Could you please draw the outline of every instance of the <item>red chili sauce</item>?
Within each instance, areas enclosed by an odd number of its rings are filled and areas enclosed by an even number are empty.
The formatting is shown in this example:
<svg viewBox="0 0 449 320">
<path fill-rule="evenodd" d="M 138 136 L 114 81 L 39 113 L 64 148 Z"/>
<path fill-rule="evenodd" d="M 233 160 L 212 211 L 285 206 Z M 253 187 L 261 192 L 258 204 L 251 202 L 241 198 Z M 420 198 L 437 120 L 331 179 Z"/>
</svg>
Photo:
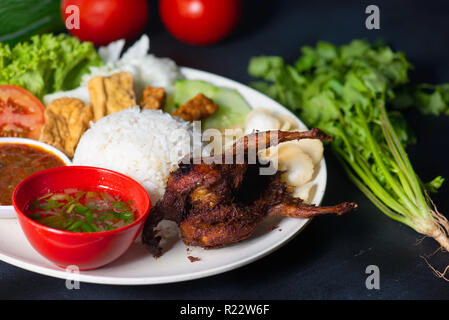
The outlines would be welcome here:
<svg viewBox="0 0 449 320">
<path fill-rule="evenodd" d="M 55 167 L 65 166 L 65 163 L 58 157 L 52 153 L 37 146 L 11 143 L 0 143 L 0 205 L 11 205 L 12 201 L 12 194 L 16 186 L 25 178 L 37 172 L 47 169 Z"/>
</svg>

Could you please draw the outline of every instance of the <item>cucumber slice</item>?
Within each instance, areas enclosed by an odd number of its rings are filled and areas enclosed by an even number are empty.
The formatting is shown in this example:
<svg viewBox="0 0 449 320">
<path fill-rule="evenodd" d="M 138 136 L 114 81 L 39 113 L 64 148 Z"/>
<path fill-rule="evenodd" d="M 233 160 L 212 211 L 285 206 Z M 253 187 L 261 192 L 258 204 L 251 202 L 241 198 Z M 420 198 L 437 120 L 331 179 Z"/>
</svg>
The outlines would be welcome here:
<svg viewBox="0 0 449 320">
<path fill-rule="evenodd" d="M 203 94 L 212 100 L 217 88 L 217 87 L 205 81 L 199 80 L 179 80 L 175 82 L 174 101 L 176 107 L 177 107 L 183 104 L 192 98 L 199 93 Z"/>
<path fill-rule="evenodd" d="M 219 110 L 214 114 L 203 121 L 202 125 L 203 129 L 214 128 L 218 129 L 239 126 L 243 126 L 247 115 L 250 112 L 251 108 L 237 90 L 223 87 L 219 87 L 216 92 L 213 98 L 214 102 L 220 106 Z"/>
<path fill-rule="evenodd" d="M 245 119 L 251 108 L 237 90 L 223 87 L 217 87 L 203 80 L 180 80 L 175 83 L 174 104 L 169 108 L 172 110 L 165 110 L 170 112 L 187 101 L 195 96 L 196 94 L 201 93 L 213 100 L 217 104 L 220 106 L 219 111 L 202 122 L 203 129 L 214 128 L 219 129 L 244 125 Z"/>
<path fill-rule="evenodd" d="M 175 105 L 174 98 L 174 93 L 170 93 L 166 95 L 165 105 L 163 108 L 164 111 L 168 113 L 170 113 L 177 109 L 177 106 Z"/>
</svg>

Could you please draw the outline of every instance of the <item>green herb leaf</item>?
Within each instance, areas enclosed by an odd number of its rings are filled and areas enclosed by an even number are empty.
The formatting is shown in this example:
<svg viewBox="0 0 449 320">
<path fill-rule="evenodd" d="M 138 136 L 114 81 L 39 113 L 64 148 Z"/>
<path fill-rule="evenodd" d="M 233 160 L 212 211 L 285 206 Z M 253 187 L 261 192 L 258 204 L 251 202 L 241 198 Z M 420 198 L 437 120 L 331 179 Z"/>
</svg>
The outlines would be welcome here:
<svg viewBox="0 0 449 320">
<path fill-rule="evenodd" d="M 402 109 L 414 106 L 426 114 L 435 114 L 449 113 L 449 84 L 437 86 L 427 85 L 410 86 L 408 72 L 411 67 L 403 53 L 394 51 L 383 43 L 371 44 L 362 40 L 355 40 L 345 46 L 335 46 L 326 42 L 320 42 L 314 47 L 305 46 L 301 50 L 302 54 L 294 65 L 285 64 L 281 57 L 254 56 L 249 63 L 249 73 L 259 81 L 253 83 L 253 87 L 269 95 L 294 112 L 310 127 L 318 127 L 335 138 L 332 147 L 349 176 L 365 195 L 386 215 L 411 227 L 421 233 L 432 236 L 438 230 L 448 230 L 449 226 L 435 219 L 434 209 L 424 187 L 429 191 L 437 191 L 444 179 L 439 177 L 424 185 L 417 176 L 404 149 L 408 145 L 415 143 L 416 139 L 400 112 L 386 109 L 389 105 Z M 449 248 L 447 237 L 440 237 L 439 241 L 445 248 Z"/>
<path fill-rule="evenodd" d="M 12 47 L 5 43 L 0 43 L 0 84 L 11 84 L 20 86 L 25 88 L 41 99 L 45 94 L 59 91 L 73 89 L 79 86 L 81 81 L 81 77 L 89 71 L 89 67 L 94 66 L 102 65 L 103 63 L 91 42 L 80 42 L 77 38 L 62 34 L 55 36 L 51 34 L 35 35 L 25 42 L 21 42 Z"/>
<path fill-rule="evenodd" d="M 442 185 L 443 184 L 445 179 L 443 177 L 439 176 L 436 176 L 432 181 L 425 183 L 425 186 L 426 190 L 432 193 L 437 193 L 439 189 Z"/>
</svg>

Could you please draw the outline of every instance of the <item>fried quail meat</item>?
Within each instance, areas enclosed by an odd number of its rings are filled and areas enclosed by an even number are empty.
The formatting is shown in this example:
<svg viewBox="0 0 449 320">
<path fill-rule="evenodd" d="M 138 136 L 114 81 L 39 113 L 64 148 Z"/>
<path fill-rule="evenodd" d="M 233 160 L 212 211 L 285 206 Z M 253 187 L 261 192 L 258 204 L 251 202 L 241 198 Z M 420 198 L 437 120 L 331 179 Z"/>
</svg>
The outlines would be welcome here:
<svg viewBox="0 0 449 320">
<path fill-rule="evenodd" d="M 215 102 L 199 92 L 195 97 L 189 100 L 184 104 L 179 107 L 179 108 L 172 112 L 172 115 L 177 116 L 181 118 L 186 121 L 196 121 L 205 119 L 213 114 L 218 111 L 219 107 Z"/>
<path fill-rule="evenodd" d="M 73 157 L 75 149 L 82 135 L 89 128 L 89 123 L 93 118 L 92 105 L 85 105 L 82 100 L 75 98 L 63 97 L 52 101 L 47 107 L 45 111 L 45 125 L 43 126 L 39 140 L 43 142 L 51 145 L 61 150 L 69 157 Z"/>
<path fill-rule="evenodd" d="M 140 105 L 142 109 L 158 110 L 162 108 L 165 102 L 166 95 L 165 90 L 164 88 L 148 86 L 146 86 L 143 91 L 141 100 Z"/>
<path fill-rule="evenodd" d="M 97 121 L 105 116 L 131 107 L 136 105 L 136 100 L 133 85 L 133 78 L 130 72 L 119 72 L 106 77 L 100 76 L 93 77 L 88 83 L 88 87 L 94 114 L 94 121 Z"/>
<path fill-rule="evenodd" d="M 299 132 L 270 131 L 251 134 L 240 139 L 232 146 L 230 154 L 237 159 L 238 153 L 243 152 L 244 162 L 227 164 L 224 154 L 202 159 L 191 159 L 179 162 L 179 168 L 171 174 L 168 180 L 165 194 L 152 209 L 143 229 L 143 241 L 151 253 L 157 258 L 163 253 L 159 245 L 160 239 L 155 229 L 161 220 L 171 220 L 179 225 L 183 242 L 188 245 L 202 247 L 206 249 L 222 247 L 249 238 L 263 218 L 270 216 L 286 216 L 294 218 L 307 218 L 330 213 L 341 215 L 356 208 L 358 204 L 351 202 L 344 202 L 334 206 L 321 207 L 307 204 L 298 198 L 294 198 L 289 187 L 281 179 L 282 171 L 271 175 L 260 175 L 260 168 L 268 165 L 257 158 L 254 164 L 249 164 L 249 151 L 257 147 L 261 141 L 267 146 L 272 146 L 282 142 L 308 138 L 328 141 L 332 139 L 317 128 L 309 131 Z"/>
</svg>

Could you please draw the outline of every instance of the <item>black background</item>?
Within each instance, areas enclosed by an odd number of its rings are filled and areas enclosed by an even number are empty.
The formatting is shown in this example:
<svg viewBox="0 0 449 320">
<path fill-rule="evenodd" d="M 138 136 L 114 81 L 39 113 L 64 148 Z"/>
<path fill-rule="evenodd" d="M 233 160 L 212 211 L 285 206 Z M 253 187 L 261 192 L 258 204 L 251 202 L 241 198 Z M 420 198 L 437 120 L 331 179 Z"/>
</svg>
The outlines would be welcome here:
<svg viewBox="0 0 449 320">
<path fill-rule="evenodd" d="M 432 253 L 438 246 L 430 238 L 416 244 L 421 238 L 416 232 L 385 217 L 352 185 L 331 153 L 327 151 L 328 185 L 323 204 L 332 204 L 344 200 L 357 201 L 361 207 L 358 211 L 342 217 L 325 217 L 314 219 L 303 232 L 285 246 L 265 258 L 239 269 L 207 278 L 174 284 L 143 286 L 112 286 L 81 283 L 81 290 L 66 290 L 65 281 L 37 274 L 0 262 L 0 298 L 77 299 L 442 299 L 449 298 L 449 283 L 435 276 L 420 256 Z M 151 51 L 157 55 L 172 57 L 178 64 L 208 71 L 245 83 L 251 80 L 247 73 L 247 65 L 250 57 L 262 54 L 281 55 L 291 62 L 299 56 L 299 48 L 304 44 L 313 45 L 320 39 L 343 45 L 355 38 L 382 39 L 396 49 L 403 51 L 415 67 L 411 77 L 412 81 L 436 83 L 449 82 L 449 2 L 432 0 L 423 1 L 397 0 L 372 1 L 298 0 L 245 0 L 245 9 L 240 26 L 229 39 L 215 46 L 197 47 L 183 44 L 169 35 L 158 19 L 156 1 L 151 1 L 151 19 L 147 31 L 151 39 Z M 407 117 L 418 137 L 418 144 L 409 149 L 409 154 L 418 174 L 426 181 L 439 174 L 449 178 L 449 143 L 449 116 L 424 116 L 412 111 L 407 113 Z M 366 30 L 365 25 L 365 7 L 374 3 L 380 7 L 380 30 Z M 365 270 L 368 265 L 377 265 L 380 270 L 380 290 L 367 290 L 365 286 Z M 434 199 L 442 213 L 449 213 L 448 183 Z M 449 253 L 439 252 L 429 260 L 441 270 L 449 263 Z"/>
</svg>

